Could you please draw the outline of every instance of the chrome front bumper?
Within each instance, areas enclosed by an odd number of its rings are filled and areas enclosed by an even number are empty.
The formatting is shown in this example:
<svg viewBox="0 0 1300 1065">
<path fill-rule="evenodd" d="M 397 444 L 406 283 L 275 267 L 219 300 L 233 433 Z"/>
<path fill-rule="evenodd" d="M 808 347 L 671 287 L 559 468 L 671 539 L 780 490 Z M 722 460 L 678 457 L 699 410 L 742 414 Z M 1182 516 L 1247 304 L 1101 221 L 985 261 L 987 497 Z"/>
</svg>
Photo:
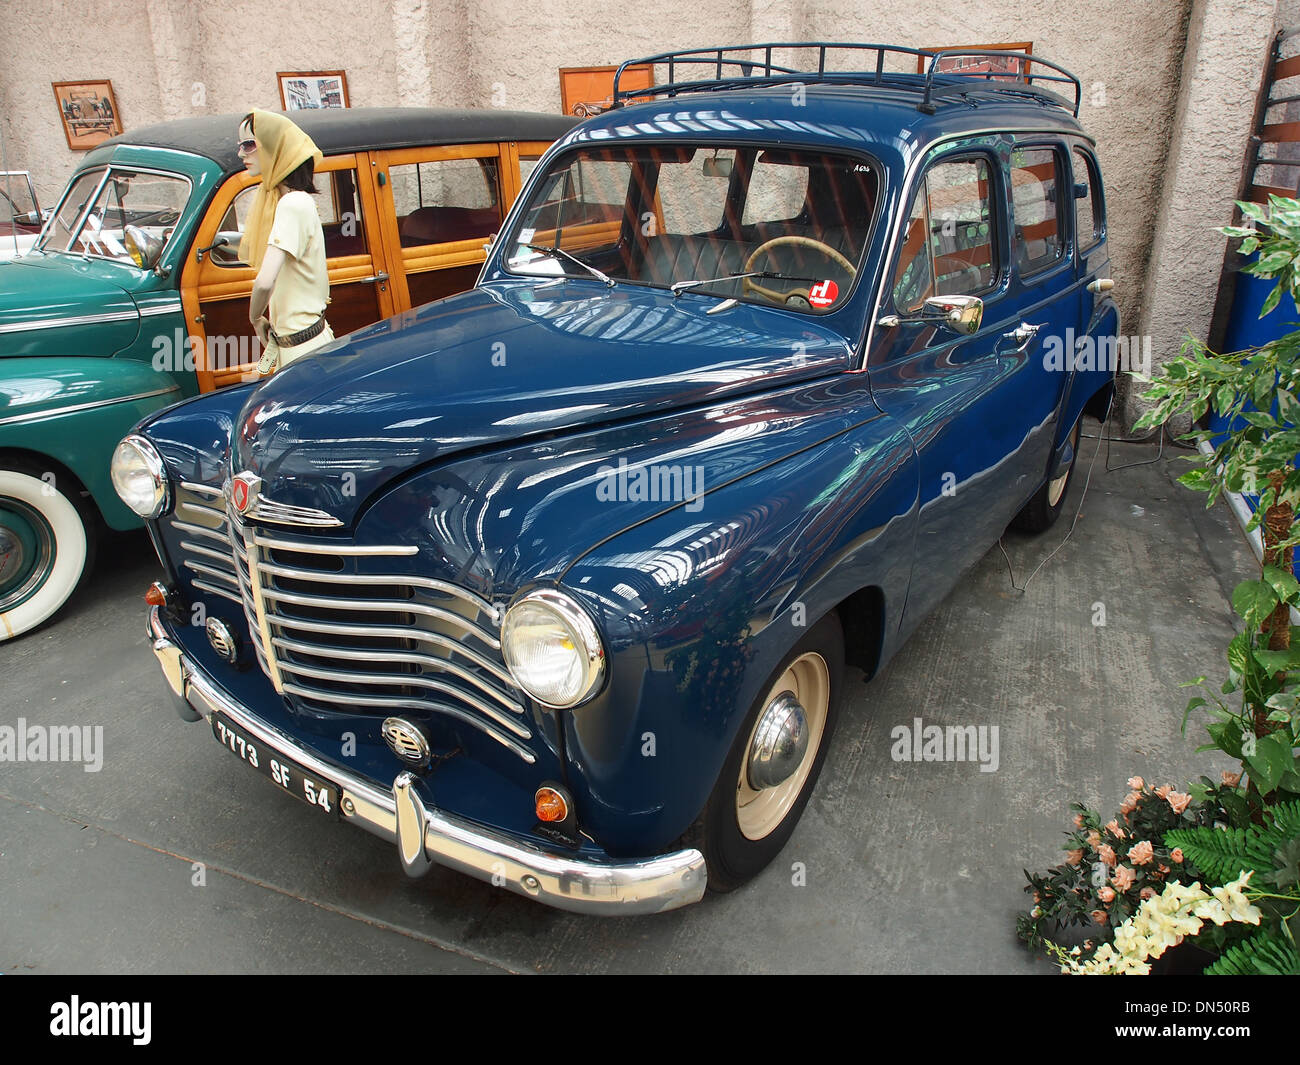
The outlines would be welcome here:
<svg viewBox="0 0 1300 1065">
<path fill-rule="evenodd" d="M 693 848 L 637 862 L 594 861 L 559 856 L 424 804 L 409 773 L 400 773 L 388 793 L 334 765 L 328 765 L 288 735 L 260 720 L 222 691 L 167 635 L 157 607 L 149 608 L 148 637 L 183 718 L 193 721 L 208 719 L 215 710 L 257 738 L 265 746 L 340 786 L 341 817 L 397 845 L 404 868 L 415 877 L 435 862 L 561 909 L 590 914 L 631 915 L 663 912 L 699 901 L 706 887 L 705 859 Z"/>
</svg>

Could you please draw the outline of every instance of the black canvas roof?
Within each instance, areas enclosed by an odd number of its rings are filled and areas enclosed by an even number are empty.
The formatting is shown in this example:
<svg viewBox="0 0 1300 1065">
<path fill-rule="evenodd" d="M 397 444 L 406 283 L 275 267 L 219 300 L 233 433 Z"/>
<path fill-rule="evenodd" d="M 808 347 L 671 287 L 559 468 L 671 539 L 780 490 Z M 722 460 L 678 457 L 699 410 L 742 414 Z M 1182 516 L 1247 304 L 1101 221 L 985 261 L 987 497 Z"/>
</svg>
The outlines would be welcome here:
<svg viewBox="0 0 1300 1065">
<path fill-rule="evenodd" d="M 565 115 L 484 109 L 394 108 L 325 109 L 295 111 L 286 115 L 305 131 L 325 155 L 358 150 L 378 150 L 429 145 L 501 141 L 554 141 L 578 121 Z M 227 174 L 244 169 L 235 149 L 241 112 L 177 120 L 129 130 L 96 146 L 96 152 L 121 144 L 171 148 L 204 156 L 218 163 Z"/>
</svg>

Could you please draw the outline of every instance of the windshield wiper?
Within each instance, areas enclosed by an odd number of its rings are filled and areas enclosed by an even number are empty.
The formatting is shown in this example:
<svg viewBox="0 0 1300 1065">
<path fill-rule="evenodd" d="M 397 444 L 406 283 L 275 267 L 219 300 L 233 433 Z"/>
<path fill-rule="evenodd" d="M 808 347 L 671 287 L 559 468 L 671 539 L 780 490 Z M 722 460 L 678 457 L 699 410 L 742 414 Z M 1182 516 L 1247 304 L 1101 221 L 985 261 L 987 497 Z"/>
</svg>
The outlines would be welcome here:
<svg viewBox="0 0 1300 1065">
<path fill-rule="evenodd" d="M 609 287 L 615 287 L 615 281 L 600 270 L 570 253 L 556 246 L 550 246 L 528 243 L 523 243 L 519 246 L 535 251 L 562 256 L 585 270 Z"/>
<path fill-rule="evenodd" d="M 679 296 L 681 292 L 700 286 L 724 281 L 754 277 L 761 277 L 778 280 L 816 282 L 819 278 L 802 277 L 769 271 L 752 271 L 743 273 L 703 279 L 694 279 L 674 283 L 668 287 L 675 297 Z"/>
</svg>

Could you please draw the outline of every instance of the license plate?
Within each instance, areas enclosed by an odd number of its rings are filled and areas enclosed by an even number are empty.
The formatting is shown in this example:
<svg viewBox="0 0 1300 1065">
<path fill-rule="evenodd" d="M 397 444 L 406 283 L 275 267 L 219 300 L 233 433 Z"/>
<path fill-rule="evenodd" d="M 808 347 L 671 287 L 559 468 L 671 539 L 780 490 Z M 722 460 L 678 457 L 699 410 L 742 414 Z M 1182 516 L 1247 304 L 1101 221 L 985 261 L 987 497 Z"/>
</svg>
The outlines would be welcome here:
<svg viewBox="0 0 1300 1065">
<path fill-rule="evenodd" d="M 328 816 L 338 818 L 339 798 L 338 786 L 305 769 L 297 763 L 272 750 L 218 712 L 213 712 L 211 720 L 213 732 L 217 741 L 247 764 L 277 784 L 284 790 L 307 803 Z"/>
</svg>

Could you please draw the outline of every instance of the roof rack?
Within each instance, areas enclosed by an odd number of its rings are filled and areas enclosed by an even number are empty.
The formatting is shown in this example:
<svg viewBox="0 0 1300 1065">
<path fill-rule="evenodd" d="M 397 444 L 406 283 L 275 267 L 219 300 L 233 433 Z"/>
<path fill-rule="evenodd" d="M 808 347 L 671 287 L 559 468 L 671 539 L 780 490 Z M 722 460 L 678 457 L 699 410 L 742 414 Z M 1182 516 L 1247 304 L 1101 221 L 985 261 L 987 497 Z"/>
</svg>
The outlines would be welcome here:
<svg viewBox="0 0 1300 1065">
<path fill-rule="evenodd" d="M 1081 81 L 1062 66 L 1025 52 L 984 49 L 927 50 L 881 44 L 805 42 L 784 42 L 722 47 L 663 53 L 623 62 L 614 75 L 613 108 L 634 100 L 685 93 L 793 83 L 878 85 L 915 91 L 923 95 L 917 107 L 925 113 L 935 113 L 935 99 L 966 94 L 978 88 L 1021 95 L 1070 110 L 1077 119 L 1081 100 Z M 1018 71 L 940 71 L 939 64 L 954 57 L 983 57 L 1019 60 Z M 629 66 L 667 65 L 669 79 L 663 84 L 637 89 L 619 89 L 620 78 Z M 874 52 L 874 70 L 826 70 L 828 51 L 856 54 Z M 816 51 L 816 69 L 801 69 L 772 62 L 774 50 Z M 884 70 L 887 53 L 930 60 L 925 75 Z M 677 81 L 677 67 L 712 66 L 712 77 Z M 1074 103 L 1034 82 L 1062 83 L 1074 89 Z M 1055 72 L 1041 74 L 1030 70 L 1031 64 Z M 752 54 L 762 51 L 761 60 Z"/>
</svg>

